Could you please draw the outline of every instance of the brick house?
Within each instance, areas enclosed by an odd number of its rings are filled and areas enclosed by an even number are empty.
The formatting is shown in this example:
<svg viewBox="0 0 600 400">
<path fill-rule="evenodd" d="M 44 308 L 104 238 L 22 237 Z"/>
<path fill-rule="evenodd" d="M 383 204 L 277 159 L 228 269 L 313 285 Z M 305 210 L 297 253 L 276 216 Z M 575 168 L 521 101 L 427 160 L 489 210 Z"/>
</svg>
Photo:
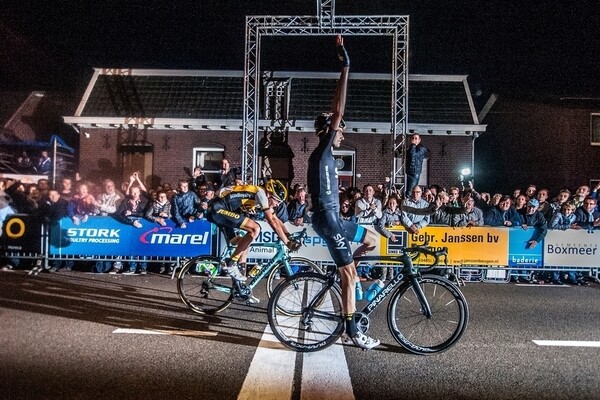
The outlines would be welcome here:
<svg viewBox="0 0 600 400">
<path fill-rule="evenodd" d="M 75 113 L 63 119 L 80 134 L 79 168 L 82 175 L 96 181 L 107 176 L 117 180 L 125 179 L 135 170 L 141 171 L 148 185 L 154 186 L 164 182 L 174 184 L 198 164 L 210 176 L 218 171 L 222 157 L 229 159 L 232 165 L 239 165 L 241 160 L 243 93 L 243 76 L 241 71 L 227 71 L 112 69 L 96 69 Z M 329 109 L 339 73 L 274 72 L 266 78 L 261 91 L 260 130 L 266 128 L 259 147 L 259 168 L 266 174 L 283 180 L 290 184 L 305 182 L 307 160 L 317 141 L 312 128 L 315 116 Z M 486 131 L 486 125 L 480 124 L 466 76 L 410 75 L 409 80 L 409 131 L 420 133 L 431 152 L 431 159 L 423 174 L 423 183 L 457 184 L 459 169 L 473 166 L 474 139 Z M 390 139 L 391 80 L 388 74 L 350 74 L 345 120 L 348 125 L 343 146 L 338 150 L 340 178 L 345 186 L 361 186 L 367 183 L 380 183 L 390 174 L 392 162 Z M 272 126 L 271 109 L 276 102 L 284 105 L 289 127 L 284 131 L 266 133 L 267 127 Z M 288 81 L 286 92 L 274 95 L 267 90 L 269 81 Z M 264 156 L 269 158 L 269 166 L 262 164 Z"/>
</svg>

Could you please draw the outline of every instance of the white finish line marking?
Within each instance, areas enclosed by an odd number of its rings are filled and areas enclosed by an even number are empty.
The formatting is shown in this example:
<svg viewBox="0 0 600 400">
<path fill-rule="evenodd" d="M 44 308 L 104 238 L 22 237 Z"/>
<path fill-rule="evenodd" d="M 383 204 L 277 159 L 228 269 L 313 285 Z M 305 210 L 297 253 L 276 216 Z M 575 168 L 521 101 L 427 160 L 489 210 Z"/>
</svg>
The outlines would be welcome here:
<svg viewBox="0 0 600 400">
<path fill-rule="evenodd" d="M 238 397 L 238 400 L 271 400 L 290 399 L 292 395 L 296 355 L 303 357 L 301 394 L 301 400 L 322 399 L 351 400 L 355 399 L 343 348 L 340 340 L 334 345 L 323 350 L 311 353 L 305 353 L 301 355 L 283 346 L 272 333 L 270 326 L 267 326 L 262 337 Z"/>
<path fill-rule="evenodd" d="M 217 335 L 217 332 L 204 331 L 182 330 L 160 330 L 142 329 L 122 328 L 118 328 L 112 332 L 118 334 L 135 334 L 158 335 L 167 335 L 182 336 L 205 337 L 213 337 Z"/>
<path fill-rule="evenodd" d="M 300 354 L 284 347 L 273 334 L 269 325 L 267 325 L 253 359 L 237 400 L 272 400 L 291 399 L 293 391 L 296 357 L 302 357 L 302 373 L 300 385 L 300 399 L 305 400 L 320 400 L 324 399 L 351 400 L 355 399 L 344 350 L 340 339 L 334 345 L 319 351 Z M 324 304 L 325 309 L 331 306 L 331 299 L 327 299 Z"/>
<path fill-rule="evenodd" d="M 571 347 L 600 347 L 600 341 L 573 341 L 541 340 L 533 340 L 533 342 L 539 346 L 550 346 Z"/>
<path fill-rule="evenodd" d="M 271 400 L 290 399 L 292 394 L 294 377 L 295 361 L 297 353 L 284 347 L 272 333 L 270 326 L 267 325 L 250 366 L 249 370 L 245 379 L 238 397 L 239 400 L 253 400 L 257 399 L 266 400 Z"/>
</svg>

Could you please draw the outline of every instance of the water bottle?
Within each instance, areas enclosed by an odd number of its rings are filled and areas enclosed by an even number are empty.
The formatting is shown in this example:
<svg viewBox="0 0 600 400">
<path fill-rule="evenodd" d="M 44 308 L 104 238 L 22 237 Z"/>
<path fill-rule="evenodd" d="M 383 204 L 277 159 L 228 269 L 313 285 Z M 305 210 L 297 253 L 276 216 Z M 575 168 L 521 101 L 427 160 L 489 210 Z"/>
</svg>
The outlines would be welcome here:
<svg viewBox="0 0 600 400">
<path fill-rule="evenodd" d="M 361 283 L 358 280 L 356 283 L 356 289 L 355 287 L 356 292 L 355 297 L 356 301 L 364 300 L 363 299 L 363 291 Z"/>
<path fill-rule="evenodd" d="M 367 290 L 365 293 L 365 297 L 368 301 L 372 301 L 383 288 L 384 284 L 381 280 L 377 279 Z"/>
<path fill-rule="evenodd" d="M 262 269 L 262 265 L 261 265 L 257 263 L 250 271 L 248 274 L 251 277 L 255 277 Z"/>
<path fill-rule="evenodd" d="M 200 273 L 204 273 L 207 275 L 211 276 L 215 276 L 217 271 L 217 267 L 211 263 L 202 263 L 197 266 L 199 274 Z"/>
</svg>

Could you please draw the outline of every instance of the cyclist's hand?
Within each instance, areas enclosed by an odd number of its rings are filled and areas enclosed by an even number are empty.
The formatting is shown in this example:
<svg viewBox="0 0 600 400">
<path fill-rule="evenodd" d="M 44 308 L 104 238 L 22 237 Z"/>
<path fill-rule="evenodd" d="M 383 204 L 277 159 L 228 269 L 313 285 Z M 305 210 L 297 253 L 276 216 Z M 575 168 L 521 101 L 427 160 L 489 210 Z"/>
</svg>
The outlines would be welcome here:
<svg viewBox="0 0 600 400">
<path fill-rule="evenodd" d="M 301 246 L 301 244 L 299 241 L 295 240 L 289 240 L 286 244 L 287 248 L 291 251 L 298 251 Z"/>
</svg>

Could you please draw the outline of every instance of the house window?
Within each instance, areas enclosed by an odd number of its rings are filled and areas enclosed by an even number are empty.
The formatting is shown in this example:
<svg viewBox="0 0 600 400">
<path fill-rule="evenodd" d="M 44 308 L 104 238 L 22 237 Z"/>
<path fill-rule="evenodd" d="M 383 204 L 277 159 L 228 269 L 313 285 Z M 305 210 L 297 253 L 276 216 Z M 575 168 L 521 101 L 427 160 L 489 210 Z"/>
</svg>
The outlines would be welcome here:
<svg viewBox="0 0 600 400">
<path fill-rule="evenodd" d="M 591 145 L 596 146 L 600 146 L 600 113 L 592 113 L 591 116 Z"/>
<path fill-rule="evenodd" d="M 199 165 L 209 181 L 214 182 L 217 180 L 221 167 L 221 163 L 224 158 L 224 148 L 220 146 L 216 146 L 212 147 L 201 147 L 193 148 L 193 163 L 191 170 Z"/>
<path fill-rule="evenodd" d="M 339 184 L 346 188 L 355 186 L 355 150 L 333 150 L 333 154 L 335 161 L 335 165 L 337 169 Z"/>
</svg>

